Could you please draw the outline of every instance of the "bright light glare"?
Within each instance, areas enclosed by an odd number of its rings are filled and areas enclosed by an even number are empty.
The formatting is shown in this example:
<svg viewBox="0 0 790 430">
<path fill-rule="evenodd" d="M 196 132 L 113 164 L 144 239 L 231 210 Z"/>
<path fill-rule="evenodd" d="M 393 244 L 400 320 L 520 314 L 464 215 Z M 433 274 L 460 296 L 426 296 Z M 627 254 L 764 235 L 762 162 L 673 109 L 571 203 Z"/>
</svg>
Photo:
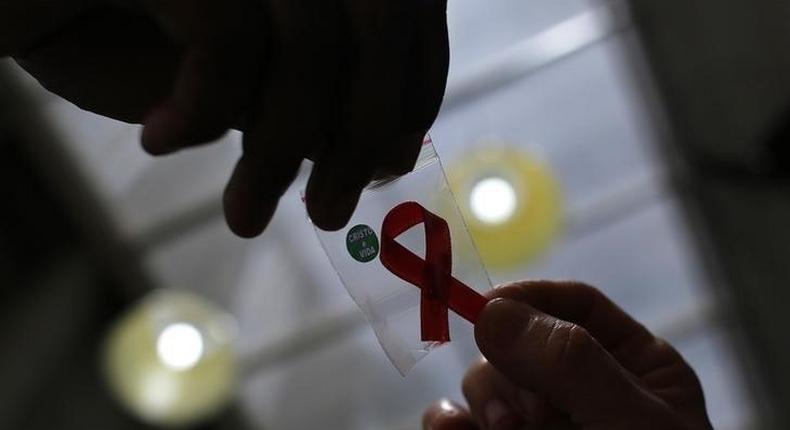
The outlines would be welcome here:
<svg viewBox="0 0 790 430">
<path fill-rule="evenodd" d="M 516 193 L 511 183 L 501 178 L 493 177 L 484 179 L 475 184 L 471 191 L 470 200 L 471 209 L 473 213 L 480 221 L 491 224 L 501 224 L 508 221 L 513 215 L 516 209 L 517 203 L 517 198 Z"/>
<path fill-rule="evenodd" d="M 175 370 L 187 370 L 195 366 L 203 356 L 204 348 L 203 338 L 200 332 L 192 325 L 185 323 L 176 323 L 166 327 L 160 334 L 157 340 L 157 352 L 160 359 L 165 365 Z"/>
</svg>

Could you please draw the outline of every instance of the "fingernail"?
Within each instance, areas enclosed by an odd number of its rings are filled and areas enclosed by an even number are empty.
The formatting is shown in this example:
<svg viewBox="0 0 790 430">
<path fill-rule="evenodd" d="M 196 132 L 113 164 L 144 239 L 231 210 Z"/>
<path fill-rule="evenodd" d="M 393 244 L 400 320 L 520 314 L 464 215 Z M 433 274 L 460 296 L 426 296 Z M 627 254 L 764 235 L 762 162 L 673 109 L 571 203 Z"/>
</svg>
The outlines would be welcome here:
<svg viewBox="0 0 790 430">
<path fill-rule="evenodd" d="M 231 225 L 229 222 L 231 229 L 236 235 L 244 239 L 253 239 L 261 235 L 270 222 L 274 213 L 274 209 L 270 209 L 265 212 L 261 210 L 253 210 L 250 212 L 241 216 L 236 222 Z"/>
<path fill-rule="evenodd" d="M 498 399 L 492 399 L 485 405 L 485 412 L 486 428 L 489 430 L 506 430 L 514 427 L 514 414 L 505 403 Z"/>
<path fill-rule="evenodd" d="M 477 341 L 484 353 L 494 350 L 501 351 L 507 351 L 516 341 L 527 327 L 532 316 L 529 307 L 512 300 L 499 298 L 492 301 L 485 308 L 476 326 L 475 332 Z"/>
</svg>

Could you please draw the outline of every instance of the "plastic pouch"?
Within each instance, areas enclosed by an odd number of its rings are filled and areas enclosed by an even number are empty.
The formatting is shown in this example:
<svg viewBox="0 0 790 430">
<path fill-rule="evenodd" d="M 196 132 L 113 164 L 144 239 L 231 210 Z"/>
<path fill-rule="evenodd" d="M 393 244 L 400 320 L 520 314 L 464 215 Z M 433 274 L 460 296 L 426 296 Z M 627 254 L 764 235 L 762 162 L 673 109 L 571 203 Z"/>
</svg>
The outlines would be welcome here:
<svg viewBox="0 0 790 430">
<path fill-rule="evenodd" d="M 327 232 L 316 228 L 317 235 L 327 255 L 345 287 L 371 324 L 380 343 L 391 362 L 404 375 L 434 348 L 451 340 L 451 323 L 461 318 L 474 323 L 487 301 L 480 293 L 491 288 L 491 283 L 476 250 L 447 181 L 445 173 L 429 137 L 424 143 L 415 171 L 395 180 L 372 183 L 362 195 L 357 210 L 346 228 L 337 232 Z"/>
</svg>

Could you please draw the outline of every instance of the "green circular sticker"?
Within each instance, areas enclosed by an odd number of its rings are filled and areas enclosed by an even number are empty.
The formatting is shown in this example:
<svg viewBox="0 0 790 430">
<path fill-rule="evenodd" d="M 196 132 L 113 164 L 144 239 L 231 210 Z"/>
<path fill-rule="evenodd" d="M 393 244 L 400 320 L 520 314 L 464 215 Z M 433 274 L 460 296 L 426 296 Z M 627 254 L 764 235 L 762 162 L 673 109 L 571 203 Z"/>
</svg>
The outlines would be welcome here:
<svg viewBox="0 0 790 430">
<path fill-rule="evenodd" d="M 379 250 L 379 242 L 375 231 L 367 225 L 357 225 L 350 230 L 347 236 L 347 248 L 350 255 L 356 260 L 360 262 L 365 263 L 372 261 L 378 256 Z"/>
</svg>

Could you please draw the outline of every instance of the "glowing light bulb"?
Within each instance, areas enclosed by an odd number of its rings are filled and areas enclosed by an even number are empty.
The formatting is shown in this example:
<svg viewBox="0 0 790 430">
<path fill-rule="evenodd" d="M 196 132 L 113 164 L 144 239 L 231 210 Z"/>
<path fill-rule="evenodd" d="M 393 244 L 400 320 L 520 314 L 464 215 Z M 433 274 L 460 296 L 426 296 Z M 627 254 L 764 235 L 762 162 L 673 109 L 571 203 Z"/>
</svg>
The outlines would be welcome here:
<svg viewBox="0 0 790 430">
<path fill-rule="evenodd" d="M 492 177 L 481 180 L 473 186 L 470 196 L 470 206 L 474 216 L 484 223 L 493 224 L 501 224 L 506 222 L 514 215 L 517 205 L 517 197 L 516 192 L 511 183 L 501 178 L 496 177 Z"/>
<path fill-rule="evenodd" d="M 191 325 L 186 323 L 176 323 L 168 326 L 159 334 L 157 341 L 157 353 L 160 360 L 167 366 L 175 370 L 182 371 L 193 368 L 202 358 L 204 351 L 204 345 L 203 338 L 198 329 Z"/>
</svg>

